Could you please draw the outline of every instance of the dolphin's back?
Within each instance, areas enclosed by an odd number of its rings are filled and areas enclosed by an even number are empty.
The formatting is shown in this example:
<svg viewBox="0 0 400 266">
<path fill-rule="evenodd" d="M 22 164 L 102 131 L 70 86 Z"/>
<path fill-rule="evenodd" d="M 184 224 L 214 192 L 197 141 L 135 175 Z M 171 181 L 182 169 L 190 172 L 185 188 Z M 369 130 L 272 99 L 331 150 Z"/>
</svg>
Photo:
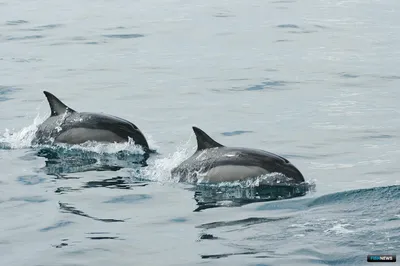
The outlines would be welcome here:
<svg viewBox="0 0 400 266">
<path fill-rule="evenodd" d="M 77 121 L 69 121 L 67 126 L 72 128 L 76 127 L 80 127 L 94 129 L 104 129 L 109 130 L 113 132 L 121 137 L 126 139 L 136 133 L 140 131 L 137 126 L 127 120 L 117 117 L 110 115 L 103 114 L 99 113 L 93 113 L 83 112 L 78 114 L 81 120 L 77 123 Z"/>
<path fill-rule="evenodd" d="M 279 164 L 290 163 L 288 160 L 276 154 L 262 150 L 257 149 L 241 148 L 231 148 L 225 147 L 227 154 L 231 153 L 236 155 L 233 158 L 239 162 L 248 164 L 253 165 L 253 164 L 258 165 L 260 165 L 267 162 L 270 163 L 277 163 Z"/>
</svg>

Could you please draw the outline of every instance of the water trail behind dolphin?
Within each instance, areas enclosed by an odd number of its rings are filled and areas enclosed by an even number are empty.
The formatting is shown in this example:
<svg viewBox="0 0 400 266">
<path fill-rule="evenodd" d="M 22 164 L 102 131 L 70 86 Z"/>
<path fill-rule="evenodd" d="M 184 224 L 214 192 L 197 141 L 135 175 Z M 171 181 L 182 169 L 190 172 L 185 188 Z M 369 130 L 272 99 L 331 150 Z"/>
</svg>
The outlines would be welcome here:
<svg viewBox="0 0 400 266">
<path fill-rule="evenodd" d="M 196 150 L 192 143 L 193 141 L 193 136 L 190 136 L 188 140 L 184 142 L 179 143 L 177 147 L 175 152 L 165 155 L 160 155 L 153 159 L 150 158 L 148 162 L 148 167 L 140 169 L 139 175 L 146 179 L 153 181 L 162 183 L 167 182 L 167 183 L 174 182 L 178 182 L 179 180 L 171 178 L 171 170 L 177 165 L 183 161 L 189 156 Z"/>
<path fill-rule="evenodd" d="M 33 123 L 19 130 L 10 129 L 6 128 L 3 133 L 0 133 L 0 149 L 18 149 L 29 148 L 37 130 L 38 125 L 39 125 L 46 119 L 46 115 L 41 115 L 38 113 L 34 119 Z"/>
</svg>

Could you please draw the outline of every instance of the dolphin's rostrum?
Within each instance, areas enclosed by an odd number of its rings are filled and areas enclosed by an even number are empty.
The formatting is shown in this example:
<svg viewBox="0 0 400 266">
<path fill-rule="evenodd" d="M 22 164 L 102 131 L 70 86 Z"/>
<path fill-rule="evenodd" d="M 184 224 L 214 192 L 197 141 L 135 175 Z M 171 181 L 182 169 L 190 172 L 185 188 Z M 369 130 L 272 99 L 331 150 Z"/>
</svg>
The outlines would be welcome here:
<svg viewBox="0 0 400 266">
<path fill-rule="evenodd" d="M 239 181 L 257 177 L 271 173 L 279 173 L 284 175 L 295 183 L 301 183 L 305 181 L 303 176 L 299 170 L 285 158 L 275 154 L 261 150 L 256 149 L 227 147 L 215 141 L 203 131 L 196 127 L 192 127 L 197 139 L 197 149 L 194 154 L 171 171 L 172 177 L 179 177 L 180 181 L 185 182 L 193 182 L 197 181 L 199 173 L 205 181 L 214 182 L 220 182 Z"/>
</svg>

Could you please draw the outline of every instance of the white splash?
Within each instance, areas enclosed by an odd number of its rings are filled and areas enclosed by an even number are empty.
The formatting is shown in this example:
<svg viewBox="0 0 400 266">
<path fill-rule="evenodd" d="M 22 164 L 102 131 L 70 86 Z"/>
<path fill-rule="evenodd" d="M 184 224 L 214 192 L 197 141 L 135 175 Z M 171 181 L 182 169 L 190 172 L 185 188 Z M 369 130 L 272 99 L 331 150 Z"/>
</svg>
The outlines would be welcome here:
<svg viewBox="0 0 400 266">
<path fill-rule="evenodd" d="M 57 119 L 56 121 L 56 125 L 55 130 L 56 128 L 57 132 L 61 132 L 62 131 L 62 127 L 61 126 L 65 121 L 68 115 L 68 112 L 66 111 L 62 114 L 64 115 L 60 118 L 62 119 Z"/>
<path fill-rule="evenodd" d="M 13 132 L 6 128 L 3 134 L 0 135 L 0 145 L 6 147 L 4 148 L 13 149 L 29 148 L 39 125 L 46 119 L 47 115 L 41 116 L 38 113 L 37 115 L 34 119 L 33 123 L 30 125 L 21 129 L 21 130 Z"/>
<path fill-rule="evenodd" d="M 155 150 L 159 150 L 160 148 L 160 147 L 156 141 L 154 139 L 152 135 L 148 134 L 145 133 L 147 132 L 143 132 L 143 133 L 146 137 L 148 144 L 150 148 L 150 149 Z"/>
<path fill-rule="evenodd" d="M 148 167 L 140 169 L 140 175 L 147 179 L 159 182 L 179 182 L 171 178 L 171 170 L 182 162 L 190 156 L 195 152 L 196 147 L 191 144 L 192 140 L 192 135 L 186 142 L 180 144 L 175 152 L 166 156 L 162 156 L 161 158 L 157 158 L 153 160 L 148 160 Z"/>
</svg>

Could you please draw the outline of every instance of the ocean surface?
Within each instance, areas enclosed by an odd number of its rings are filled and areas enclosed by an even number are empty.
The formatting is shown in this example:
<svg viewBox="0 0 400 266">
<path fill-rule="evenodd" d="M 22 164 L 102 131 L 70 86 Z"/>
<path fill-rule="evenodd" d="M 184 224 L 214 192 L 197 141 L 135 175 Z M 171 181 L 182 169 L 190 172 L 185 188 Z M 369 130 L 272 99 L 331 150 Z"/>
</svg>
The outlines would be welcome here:
<svg viewBox="0 0 400 266">
<path fill-rule="evenodd" d="M 379 1 L 375 0 L 201 1 L 152 0 L 146 1 L 44 1 L 0 0 L 0 215 L 0 265 L 15 266 L 241 265 L 252 266 L 289 265 L 367 265 L 367 254 L 400 254 L 400 50 L 400 2 L 396 0 Z M 198 126 L 223 145 L 263 149 L 288 158 L 314 187 L 303 196 L 286 199 L 260 201 L 253 186 L 231 186 L 203 187 L 180 183 L 170 177 L 170 170 L 193 153 L 197 146 L 191 126 Z M 90 144 L 78 146 L 34 147 L 30 145 L 38 124 L 48 117 L 50 110 L 42 90 L 50 91 L 75 110 L 112 114 L 131 121 L 141 129 L 157 153 L 149 158 L 146 166 L 137 163 L 141 150 L 131 144 Z"/>
</svg>

